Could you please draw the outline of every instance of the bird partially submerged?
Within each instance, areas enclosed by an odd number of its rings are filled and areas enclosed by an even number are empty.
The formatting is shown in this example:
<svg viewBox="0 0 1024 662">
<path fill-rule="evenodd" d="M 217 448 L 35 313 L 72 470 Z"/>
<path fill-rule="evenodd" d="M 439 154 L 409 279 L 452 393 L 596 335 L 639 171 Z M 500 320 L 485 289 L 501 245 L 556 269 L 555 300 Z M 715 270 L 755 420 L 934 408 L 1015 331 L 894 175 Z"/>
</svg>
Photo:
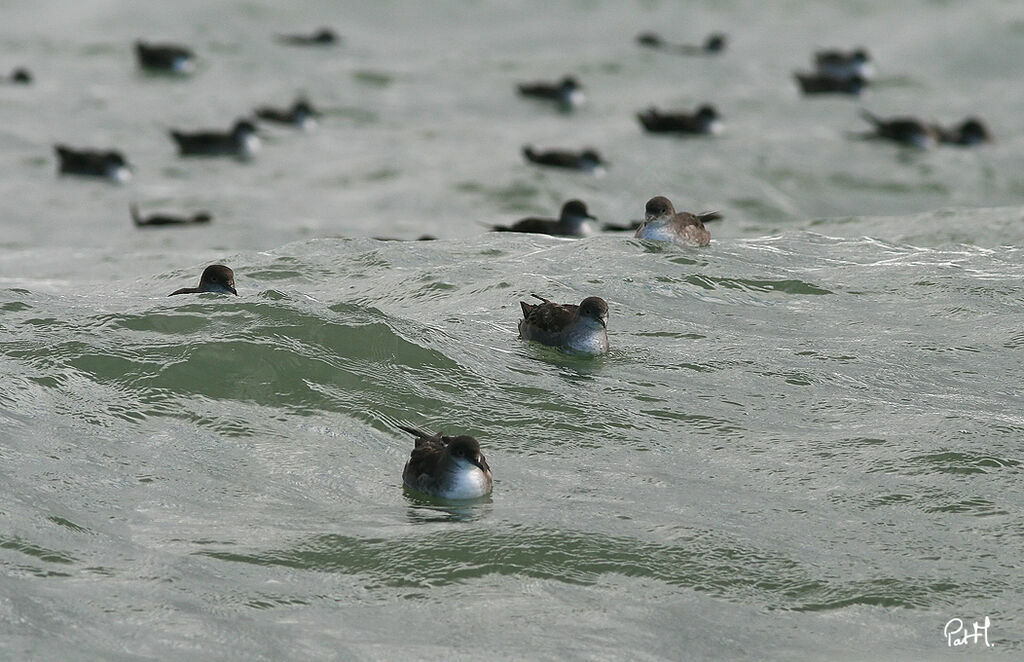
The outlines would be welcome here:
<svg viewBox="0 0 1024 662">
<path fill-rule="evenodd" d="M 607 332 L 608 314 L 608 305 L 604 299 L 594 296 L 583 299 L 579 305 L 571 304 L 558 304 L 533 293 L 532 296 L 540 300 L 541 304 L 531 304 L 521 301 L 523 319 L 519 321 L 518 327 L 521 338 L 535 341 L 573 353 L 597 355 L 607 352 L 609 348 Z"/>
<path fill-rule="evenodd" d="M 430 435 L 418 429 L 399 425 L 398 428 L 411 434 L 415 437 L 415 445 L 403 471 L 403 482 L 408 488 L 427 495 L 444 499 L 476 499 L 490 494 L 492 487 L 492 473 L 481 451 L 478 441 L 473 437 L 464 435 L 454 436 Z"/>
</svg>

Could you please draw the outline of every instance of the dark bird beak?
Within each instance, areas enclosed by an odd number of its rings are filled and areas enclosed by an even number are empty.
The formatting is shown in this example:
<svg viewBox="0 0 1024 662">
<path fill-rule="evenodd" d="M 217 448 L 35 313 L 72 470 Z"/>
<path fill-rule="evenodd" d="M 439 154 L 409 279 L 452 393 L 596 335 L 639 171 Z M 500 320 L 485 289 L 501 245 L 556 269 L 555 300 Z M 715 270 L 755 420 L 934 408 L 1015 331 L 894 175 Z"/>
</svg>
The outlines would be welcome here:
<svg viewBox="0 0 1024 662">
<path fill-rule="evenodd" d="M 236 289 L 232 286 L 230 286 L 227 288 L 233 295 L 238 296 Z"/>
<path fill-rule="evenodd" d="M 482 471 L 486 473 L 487 469 L 484 467 L 482 462 L 479 456 L 475 457 L 469 459 L 470 462 L 477 467 Z"/>
</svg>

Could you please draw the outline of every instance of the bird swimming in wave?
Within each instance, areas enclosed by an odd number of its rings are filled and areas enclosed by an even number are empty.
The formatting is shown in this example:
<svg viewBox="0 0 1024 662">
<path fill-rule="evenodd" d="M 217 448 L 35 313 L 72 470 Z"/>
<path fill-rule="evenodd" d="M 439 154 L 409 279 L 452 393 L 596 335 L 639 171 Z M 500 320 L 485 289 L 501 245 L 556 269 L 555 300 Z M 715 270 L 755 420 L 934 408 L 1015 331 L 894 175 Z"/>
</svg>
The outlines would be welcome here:
<svg viewBox="0 0 1024 662">
<path fill-rule="evenodd" d="M 522 151 L 525 158 L 532 163 L 545 166 L 566 169 L 574 169 L 599 175 L 604 172 L 604 168 L 607 164 L 596 150 L 588 148 L 580 151 L 554 149 L 536 152 L 531 145 L 525 145 Z"/>
<path fill-rule="evenodd" d="M 195 70 L 195 54 L 187 47 L 171 44 L 150 44 L 138 39 L 134 45 L 136 55 L 139 66 L 146 71 L 157 73 L 167 73 L 181 75 L 193 74 Z"/>
<path fill-rule="evenodd" d="M 727 42 L 726 35 L 718 32 L 708 35 L 703 43 L 699 46 L 690 44 L 677 44 L 666 42 L 659 34 L 652 32 L 644 32 L 637 36 L 636 40 L 640 45 L 651 48 L 674 52 L 685 55 L 715 55 L 724 52 Z"/>
<path fill-rule="evenodd" d="M 328 46 L 333 45 L 340 41 L 340 38 L 335 31 L 327 27 L 323 27 L 309 34 L 281 34 L 277 35 L 277 40 L 284 44 L 295 46 Z"/>
<path fill-rule="evenodd" d="M 721 126 L 720 117 L 715 107 L 710 104 L 704 104 L 693 113 L 680 112 L 672 113 L 663 113 L 652 107 L 637 116 L 646 131 L 653 133 L 663 133 L 670 132 L 686 134 L 705 135 L 721 133 Z"/>
<path fill-rule="evenodd" d="M 131 218 L 136 226 L 141 227 L 147 227 L 173 225 L 206 224 L 212 221 L 212 215 L 204 211 L 197 212 L 189 216 L 183 216 L 164 214 L 152 214 L 146 217 L 142 216 L 135 202 L 131 202 L 129 206 Z"/>
<path fill-rule="evenodd" d="M 543 303 L 531 304 L 520 301 L 524 319 L 519 321 L 518 327 L 521 338 L 556 347 L 566 352 L 593 355 L 603 354 L 608 351 L 609 345 L 607 333 L 608 307 L 604 299 L 593 296 L 585 298 L 579 305 L 569 304 L 556 304 L 538 295 L 532 294 Z"/>
<path fill-rule="evenodd" d="M 583 237 L 594 233 L 594 229 L 591 221 L 596 220 L 588 211 L 586 205 L 580 200 L 574 199 L 566 202 L 562 207 L 558 219 L 552 219 L 532 217 L 525 218 L 518 221 L 510 226 L 498 225 L 492 227 L 493 231 L 502 232 L 534 233 L 561 236 Z"/>
<path fill-rule="evenodd" d="M 878 138 L 885 139 L 905 145 L 925 149 L 935 144 L 938 139 L 938 133 L 935 127 L 908 115 L 890 118 L 881 118 L 865 110 L 861 110 L 862 117 L 873 125 L 874 131 L 860 135 L 864 138 Z"/>
<path fill-rule="evenodd" d="M 121 152 L 114 150 L 75 149 L 58 143 L 54 148 L 58 158 L 58 173 L 104 178 L 114 183 L 123 184 L 129 181 L 132 176 L 132 168 Z"/>
<path fill-rule="evenodd" d="M 581 107 L 585 101 L 583 89 L 575 77 L 567 75 L 557 82 L 540 81 L 529 83 L 521 83 L 517 85 L 517 91 L 522 96 L 539 100 L 555 102 L 561 110 L 570 111 Z"/>
<path fill-rule="evenodd" d="M 836 79 L 850 79 L 859 76 L 865 83 L 875 75 L 871 56 L 865 48 L 858 48 L 848 52 L 837 49 L 822 50 L 815 53 L 814 60 L 816 70 L 819 74 Z"/>
<path fill-rule="evenodd" d="M 233 271 L 225 265 L 216 264 L 208 266 L 203 272 L 198 287 L 182 288 L 172 292 L 169 296 L 184 294 L 209 293 L 229 293 L 237 296 L 234 282 Z"/>
<path fill-rule="evenodd" d="M 430 435 L 415 428 L 404 426 L 397 426 L 415 437 L 415 445 L 403 471 L 403 482 L 408 488 L 427 495 L 444 499 L 459 500 L 480 498 L 490 494 L 492 487 L 492 473 L 480 449 L 478 441 L 473 437 L 464 435 L 454 436 Z"/>
<path fill-rule="evenodd" d="M 18 84 L 27 85 L 33 83 L 33 77 L 30 71 L 23 67 L 17 67 L 5 78 L 0 75 L 0 82 L 4 82 L 12 84 Z"/>
<path fill-rule="evenodd" d="M 704 220 L 713 220 L 720 217 L 717 212 L 696 215 L 686 212 L 676 212 L 671 202 L 665 196 L 656 196 L 646 203 L 644 221 L 636 231 L 635 238 L 674 243 L 685 246 L 707 246 L 710 242 L 710 234 L 704 225 Z"/>
<path fill-rule="evenodd" d="M 171 136 L 178 146 L 179 154 L 183 156 L 230 156 L 244 160 L 252 158 L 261 148 L 261 143 L 255 125 L 247 119 L 239 119 L 229 132 L 208 131 L 186 132 L 175 130 L 170 131 Z"/>
<path fill-rule="evenodd" d="M 259 119 L 275 123 L 291 125 L 308 131 L 316 127 L 316 119 L 321 115 L 306 98 L 299 97 L 288 109 L 280 109 L 267 106 L 260 107 L 255 110 L 255 114 Z"/>
<path fill-rule="evenodd" d="M 840 94 L 859 95 L 867 84 L 867 80 L 858 74 L 846 78 L 842 78 L 822 73 L 808 73 L 798 72 L 793 75 L 800 86 L 801 90 L 805 95 L 826 94 Z"/>
<path fill-rule="evenodd" d="M 967 147 L 981 145 L 992 141 L 991 133 L 985 124 L 980 119 L 970 116 L 957 125 L 951 128 L 936 126 L 935 129 L 940 143 Z"/>
</svg>

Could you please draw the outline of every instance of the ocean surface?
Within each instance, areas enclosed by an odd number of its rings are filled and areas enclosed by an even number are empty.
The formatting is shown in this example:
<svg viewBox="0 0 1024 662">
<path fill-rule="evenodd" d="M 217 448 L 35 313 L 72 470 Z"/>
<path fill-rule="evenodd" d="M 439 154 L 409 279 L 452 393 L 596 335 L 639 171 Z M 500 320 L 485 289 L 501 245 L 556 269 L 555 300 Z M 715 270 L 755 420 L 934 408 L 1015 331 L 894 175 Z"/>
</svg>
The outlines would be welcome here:
<svg viewBox="0 0 1024 662">
<path fill-rule="evenodd" d="M 65 660 L 1019 660 L 1024 658 L 1024 87 L 1024 6 L 1017 2 L 612 1 L 382 0 L 363 2 L 0 0 L 0 74 L 26 65 L 37 80 L 0 88 L 0 659 Z M 489 233 L 488 226 L 530 215 L 554 216 L 565 199 L 581 198 L 603 223 L 637 219 L 653 195 L 667 195 L 680 210 L 722 212 L 707 249 L 660 246 L 609 233 L 581 240 Z M 400 473 L 413 443 L 397 424 L 478 437 L 495 476 L 493 496 L 472 505 L 429 502 L 403 490 Z M 225 128 L 260 104 L 287 105 L 301 92 L 325 112 L 315 132 L 265 126 L 263 151 L 251 162 L 179 159 L 166 131 Z M 519 302 L 534 293 L 566 303 L 597 295 L 609 301 L 611 352 L 597 359 L 574 357 L 518 339 Z M 978 114 L 996 137 L 984 148 L 914 150 L 862 139 L 860 109 L 950 123 Z M 879 76 L 862 97 L 802 98 L 792 78 L 819 48 L 869 48 Z M 52 145 L 122 149 L 136 170 L 128 186 L 57 175 Z M 644 135 L 634 115 L 645 108 L 691 109 L 707 101 L 719 107 L 726 130 L 712 139 Z M 197 74 L 185 79 L 141 74 L 131 52 L 134 39 L 187 43 L 200 55 Z M 525 145 L 598 149 L 611 164 L 605 177 L 531 168 L 519 154 Z M 515 96 L 516 82 L 577 75 L 589 104 L 571 115 Z M 722 56 L 689 58 L 640 48 L 633 39 L 650 29 L 675 42 L 699 43 L 713 30 L 730 36 Z M 218 261 L 234 268 L 239 296 L 166 297 Z M 216 220 L 202 227 L 136 229 L 127 215 L 131 200 L 148 212 L 210 210 Z M 311 31 L 331 25 L 343 41 L 329 48 L 288 48 L 273 35 Z M 951 647 L 957 618 L 969 632 L 989 618 L 986 634 Z"/>
</svg>

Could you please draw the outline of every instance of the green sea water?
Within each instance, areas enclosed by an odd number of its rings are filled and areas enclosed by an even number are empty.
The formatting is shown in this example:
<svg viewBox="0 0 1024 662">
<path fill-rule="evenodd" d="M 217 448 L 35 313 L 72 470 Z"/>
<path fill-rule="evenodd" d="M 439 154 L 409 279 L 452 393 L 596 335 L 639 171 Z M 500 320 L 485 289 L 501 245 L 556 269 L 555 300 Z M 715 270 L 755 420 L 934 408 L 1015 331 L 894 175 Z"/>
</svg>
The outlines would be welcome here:
<svg viewBox="0 0 1024 662">
<path fill-rule="evenodd" d="M 168 5 L 92 0 L 81 3 L 0 3 L 0 68 L 24 63 L 37 77 L 33 87 L 0 89 L 0 599 L 0 657 L 8 659 L 335 659 L 822 660 L 1018 659 L 1022 651 L 1022 366 L 1024 294 L 1024 142 L 1016 134 L 1023 97 L 1015 81 L 1024 41 L 1018 8 L 1010 3 L 774 3 L 569 2 L 197 3 Z M 690 211 L 720 210 L 710 248 L 662 247 L 611 233 L 580 240 L 488 233 L 487 225 L 554 213 L 564 200 L 579 196 L 603 222 L 640 218 L 646 199 L 660 193 Z M 493 496 L 469 506 L 428 503 L 402 490 L 401 470 L 412 444 L 398 423 L 478 437 L 495 476 Z M 263 152 L 252 163 L 178 159 L 166 130 L 226 126 L 259 104 L 285 105 L 300 91 L 326 111 L 315 133 L 267 127 Z M 594 360 L 571 356 L 518 339 L 519 302 L 534 293 L 568 303 L 596 294 L 609 302 L 611 352 Z M 914 114 L 948 123 L 980 113 L 997 140 L 983 149 L 915 152 L 856 138 L 862 106 L 883 115 Z M 880 77 L 861 99 L 801 99 L 791 76 L 818 47 L 871 49 Z M 53 142 L 123 149 L 137 170 L 129 187 L 55 176 Z M 711 141 L 644 136 L 633 114 L 650 105 L 682 108 L 718 104 L 727 130 Z M 138 37 L 189 43 L 202 57 L 197 75 L 184 81 L 138 74 L 130 45 Z M 524 145 L 598 148 L 612 164 L 604 178 L 530 169 L 518 154 Z M 569 116 L 515 97 L 515 82 L 570 73 L 582 79 L 589 105 Z M 642 49 L 632 39 L 651 28 L 676 41 L 698 42 L 714 29 L 731 36 L 722 57 L 685 59 Z M 209 208 L 216 220 L 204 227 L 137 231 L 127 218 L 130 199 L 148 210 Z M 232 266 L 240 296 L 166 297 L 215 261 Z M 333 25 L 345 41 L 333 49 L 286 49 L 272 35 Z M 953 647 L 944 629 L 951 620 L 984 621 L 988 637 Z M 425 233 L 435 242 L 384 242 Z"/>
</svg>

